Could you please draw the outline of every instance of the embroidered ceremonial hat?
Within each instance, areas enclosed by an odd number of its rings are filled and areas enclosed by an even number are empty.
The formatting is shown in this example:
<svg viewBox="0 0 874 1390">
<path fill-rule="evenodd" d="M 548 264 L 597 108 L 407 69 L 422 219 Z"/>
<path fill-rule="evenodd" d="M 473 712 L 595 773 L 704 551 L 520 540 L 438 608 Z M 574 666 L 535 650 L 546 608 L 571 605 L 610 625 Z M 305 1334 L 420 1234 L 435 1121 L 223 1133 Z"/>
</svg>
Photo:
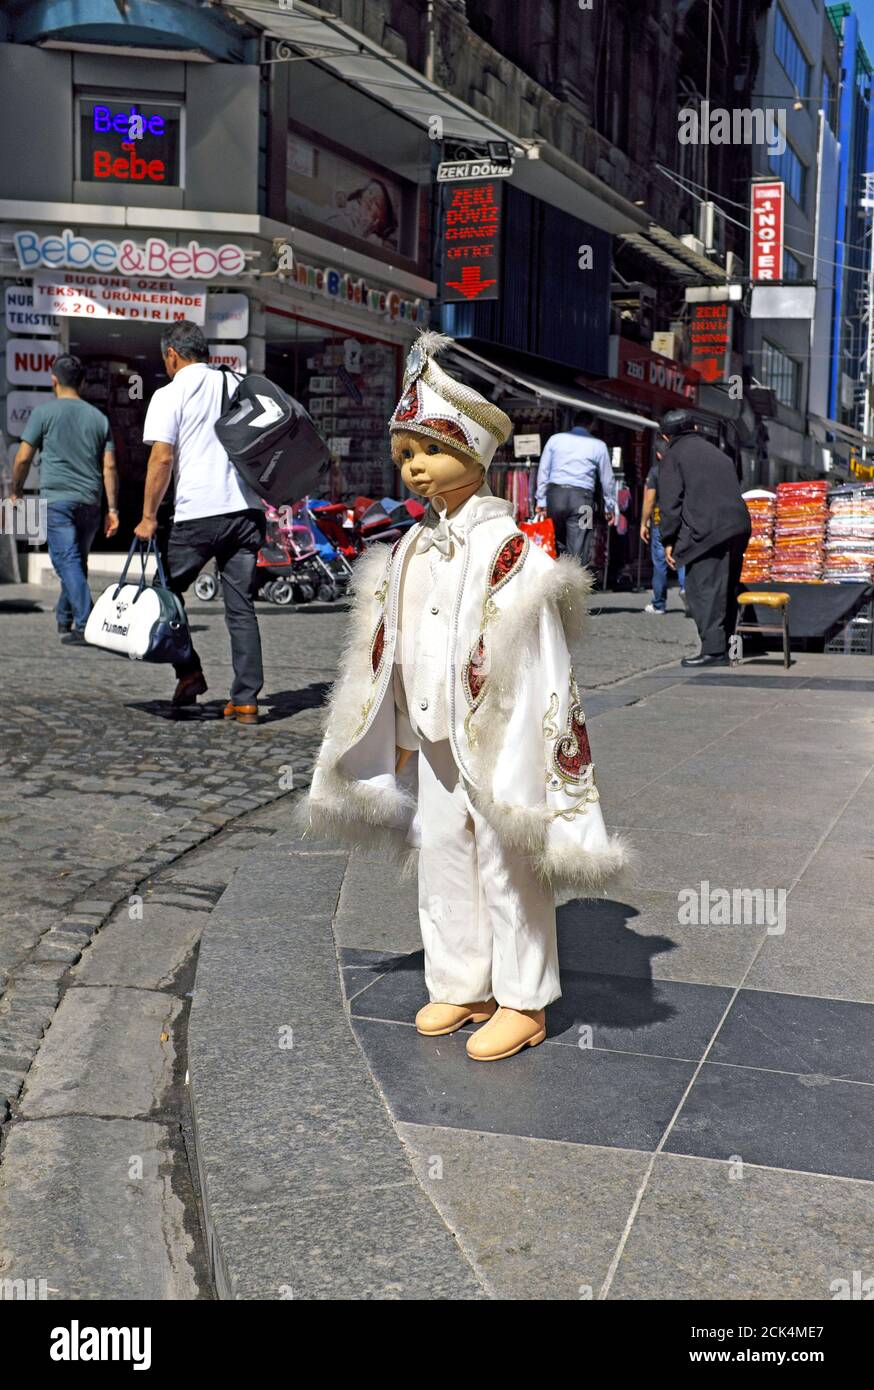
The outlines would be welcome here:
<svg viewBox="0 0 874 1390">
<path fill-rule="evenodd" d="M 506 442 L 512 432 L 512 422 L 505 412 L 476 391 L 452 378 L 435 360 L 436 355 L 453 343 L 450 337 L 431 331 L 423 331 L 410 349 L 405 366 L 402 395 L 389 422 L 390 432 L 406 431 L 427 436 L 458 449 L 487 469 L 498 446 Z"/>
</svg>

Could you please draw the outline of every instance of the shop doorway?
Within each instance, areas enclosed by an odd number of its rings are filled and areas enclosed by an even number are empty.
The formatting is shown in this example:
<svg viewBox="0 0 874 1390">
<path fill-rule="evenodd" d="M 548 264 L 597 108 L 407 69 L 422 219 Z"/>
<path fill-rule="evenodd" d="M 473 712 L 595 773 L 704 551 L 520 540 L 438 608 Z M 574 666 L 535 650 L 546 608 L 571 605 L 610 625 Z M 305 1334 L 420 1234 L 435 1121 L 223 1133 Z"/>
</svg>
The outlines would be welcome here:
<svg viewBox="0 0 874 1390">
<path fill-rule="evenodd" d="M 331 449 L 334 462 L 320 495 L 332 501 L 352 502 L 361 495 L 378 501 L 384 497 L 401 498 L 403 490 L 399 474 L 391 462 L 388 423 L 400 393 L 400 348 L 394 343 L 270 308 L 267 313 L 266 375 L 305 406 Z"/>
<path fill-rule="evenodd" d="M 160 352 L 161 326 L 110 320 L 83 322 L 71 321 L 69 351 L 82 360 L 86 375 L 80 395 L 109 417 L 119 475 L 120 532 L 108 542 L 99 532 L 94 550 L 128 549 L 133 536 L 133 528 L 141 518 L 148 449 L 142 440 L 147 405 L 154 391 L 167 383 Z M 172 487 L 161 508 L 162 517 L 172 511 Z"/>
</svg>

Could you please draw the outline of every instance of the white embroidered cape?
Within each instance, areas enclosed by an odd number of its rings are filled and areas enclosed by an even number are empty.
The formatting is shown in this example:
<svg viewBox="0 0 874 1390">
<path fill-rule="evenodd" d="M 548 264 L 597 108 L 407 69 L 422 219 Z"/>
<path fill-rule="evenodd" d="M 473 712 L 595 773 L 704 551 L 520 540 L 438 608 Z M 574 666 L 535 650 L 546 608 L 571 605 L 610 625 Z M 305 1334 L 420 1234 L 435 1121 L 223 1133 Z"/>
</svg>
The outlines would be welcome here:
<svg viewBox="0 0 874 1390">
<path fill-rule="evenodd" d="M 573 558 L 552 559 L 519 531 L 505 508 L 484 510 L 470 525 L 450 630 L 446 691 L 453 753 L 472 800 L 495 828 L 507 853 L 525 853 L 561 901 L 600 891 L 627 861 L 626 846 L 605 829 L 583 715 L 568 649 L 584 626 L 590 578 Z M 353 847 L 381 847 L 412 869 L 416 860 L 416 754 L 396 777 L 396 712 L 391 679 L 397 631 L 400 581 L 405 553 L 421 532 L 417 525 L 393 547 L 374 546 L 357 561 L 353 580 L 355 597 L 348 641 L 328 706 L 325 730 L 309 793 L 301 808 L 304 824 L 314 834 Z"/>
</svg>

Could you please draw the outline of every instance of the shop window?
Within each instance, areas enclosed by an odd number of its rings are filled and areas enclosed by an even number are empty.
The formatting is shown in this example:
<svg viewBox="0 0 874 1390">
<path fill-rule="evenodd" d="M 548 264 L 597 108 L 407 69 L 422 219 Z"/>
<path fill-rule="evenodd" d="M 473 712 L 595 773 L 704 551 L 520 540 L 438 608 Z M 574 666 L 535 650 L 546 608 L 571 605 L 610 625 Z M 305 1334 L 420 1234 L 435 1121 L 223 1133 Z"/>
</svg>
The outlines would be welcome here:
<svg viewBox="0 0 874 1390">
<path fill-rule="evenodd" d="M 797 256 L 788 250 L 784 250 L 783 277 L 786 280 L 800 280 L 808 278 L 808 273 L 801 261 Z"/>
<path fill-rule="evenodd" d="M 385 340 L 270 310 L 268 317 L 267 374 L 305 406 L 331 449 L 335 462 L 321 495 L 337 502 L 363 495 L 377 500 L 385 496 L 400 497 L 402 484 L 391 460 L 388 422 L 400 393 L 399 347 Z"/>
<path fill-rule="evenodd" d="M 415 258 L 416 218 L 416 189 L 412 184 L 347 152 L 302 127 L 290 126 L 287 137 L 286 176 L 287 217 L 290 223 L 329 235 L 342 242 L 360 242 L 363 249 L 377 248 L 381 252 Z"/>
<path fill-rule="evenodd" d="M 769 161 L 774 174 L 785 182 L 788 191 L 798 205 L 803 209 L 806 201 L 808 167 L 802 161 L 791 144 L 787 143 L 782 155 L 769 155 Z"/>
<path fill-rule="evenodd" d="M 778 402 L 789 408 L 796 408 L 798 399 L 799 363 L 766 340 L 763 342 L 762 357 L 761 384 L 774 391 Z"/>
<path fill-rule="evenodd" d="M 777 57 L 787 76 L 800 96 L 804 97 L 808 93 L 811 68 L 781 8 L 778 5 L 775 16 L 774 47 Z"/>
</svg>

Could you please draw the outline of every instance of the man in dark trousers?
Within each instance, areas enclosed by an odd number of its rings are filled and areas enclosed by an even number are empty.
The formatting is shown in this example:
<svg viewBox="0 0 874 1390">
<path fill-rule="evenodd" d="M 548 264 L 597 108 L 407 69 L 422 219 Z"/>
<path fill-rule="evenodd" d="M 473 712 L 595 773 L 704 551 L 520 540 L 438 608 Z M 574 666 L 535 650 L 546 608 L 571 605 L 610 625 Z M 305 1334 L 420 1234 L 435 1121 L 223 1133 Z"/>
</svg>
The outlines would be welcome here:
<svg viewBox="0 0 874 1390">
<path fill-rule="evenodd" d="M 167 328 L 161 338 L 161 353 L 169 383 L 156 391 L 149 404 L 144 425 L 144 442 L 151 444 L 145 484 L 143 517 L 135 529 L 135 536 L 147 542 L 157 534 L 158 510 L 172 479 L 175 485 L 173 521 L 166 549 L 170 588 L 181 596 L 210 560 L 216 559 L 222 583 L 226 624 L 230 639 L 233 679 L 224 717 L 242 724 L 258 723 L 257 698 L 263 683 L 262 651 L 254 600 L 257 554 L 265 538 L 265 514 L 257 495 L 243 482 L 215 434 L 214 425 L 222 411 L 223 393 L 222 373 L 208 367 L 209 347 L 201 328 L 183 319 Z M 192 706 L 208 687 L 196 651 L 189 660 L 176 667 L 177 684 L 172 706 Z"/>
<path fill-rule="evenodd" d="M 686 667 L 728 664 L 728 642 L 734 630 L 738 592 L 743 556 L 752 528 L 734 461 L 700 435 L 690 413 L 677 409 L 664 416 L 660 428 L 670 446 L 662 462 L 659 477 L 660 533 L 669 565 L 674 569 L 683 564 L 686 569 L 686 600 L 697 627 L 701 643 L 700 653 L 681 662 Z"/>
</svg>

